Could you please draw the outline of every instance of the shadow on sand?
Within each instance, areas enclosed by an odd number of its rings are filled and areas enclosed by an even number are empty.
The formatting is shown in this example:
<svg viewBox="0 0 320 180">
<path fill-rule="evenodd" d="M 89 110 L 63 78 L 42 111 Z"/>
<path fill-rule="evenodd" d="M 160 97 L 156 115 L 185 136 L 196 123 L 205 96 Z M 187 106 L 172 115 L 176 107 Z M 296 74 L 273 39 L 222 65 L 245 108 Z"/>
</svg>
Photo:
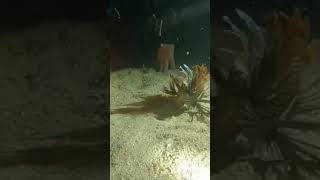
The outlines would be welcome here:
<svg viewBox="0 0 320 180">
<path fill-rule="evenodd" d="M 135 115 L 140 114 L 151 113 L 155 115 L 156 119 L 160 120 L 164 120 L 173 116 L 178 116 L 184 112 L 184 108 L 179 108 L 176 103 L 174 98 L 161 95 L 157 95 L 155 96 L 151 96 L 143 97 L 143 101 L 138 102 L 129 104 L 127 104 L 125 108 L 122 108 L 116 109 L 110 112 L 110 114 L 131 114 Z"/>
</svg>

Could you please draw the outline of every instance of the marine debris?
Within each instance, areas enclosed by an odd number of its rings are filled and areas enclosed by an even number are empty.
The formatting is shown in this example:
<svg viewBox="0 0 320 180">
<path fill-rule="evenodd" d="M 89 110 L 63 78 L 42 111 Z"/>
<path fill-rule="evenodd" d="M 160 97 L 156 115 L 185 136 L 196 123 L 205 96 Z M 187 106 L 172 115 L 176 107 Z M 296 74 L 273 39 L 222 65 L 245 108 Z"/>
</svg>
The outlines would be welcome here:
<svg viewBox="0 0 320 180">
<path fill-rule="evenodd" d="M 207 67 L 203 65 L 200 66 L 198 65 L 191 69 L 185 64 L 179 67 L 184 76 L 182 77 L 170 75 L 171 79 L 170 86 L 164 88 L 164 92 L 169 95 L 174 97 L 176 104 L 178 108 L 184 108 L 188 113 L 192 114 L 192 117 L 196 116 L 199 117 L 209 116 L 210 112 L 210 107 L 208 106 L 210 102 L 210 95 L 207 93 L 209 88 L 208 84 L 210 77 Z"/>
</svg>

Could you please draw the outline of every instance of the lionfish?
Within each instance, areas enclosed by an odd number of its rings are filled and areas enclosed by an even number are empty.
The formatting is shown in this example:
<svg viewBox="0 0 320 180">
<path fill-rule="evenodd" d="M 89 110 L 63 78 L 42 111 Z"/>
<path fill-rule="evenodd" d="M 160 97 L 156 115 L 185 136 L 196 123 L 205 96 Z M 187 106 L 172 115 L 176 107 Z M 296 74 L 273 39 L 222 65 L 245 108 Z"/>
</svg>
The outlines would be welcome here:
<svg viewBox="0 0 320 180">
<path fill-rule="evenodd" d="M 213 67 L 215 89 L 213 90 L 218 92 L 216 96 L 212 96 L 213 108 L 214 137 L 213 170 L 217 171 L 235 162 L 242 161 L 248 162 L 265 177 L 267 171 L 272 170 L 281 176 L 293 179 L 301 179 L 306 178 L 303 173 L 308 172 L 319 174 L 320 166 L 320 147 L 318 143 L 307 140 L 307 136 L 320 130 L 320 121 L 317 117 L 320 107 L 317 100 L 320 96 L 319 90 L 310 87 L 320 81 L 315 81 L 306 88 L 301 78 L 308 64 L 312 63 L 312 52 L 309 45 L 311 40 L 309 19 L 298 9 L 294 9 L 292 15 L 287 15 L 281 12 L 274 12 L 269 20 L 268 25 L 264 28 L 260 26 L 248 15 L 239 9 L 235 10 L 247 29 L 243 30 L 234 24 L 228 16 L 223 17 L 224 22 L 230 26 L 230 30 L 224 32 L 239 40 L 242 46 L 242 50 L 237 50 L 225 48 L 217 48 L 213 49 L 215 57 Z M 233 57 L 231 61 L 225 62 L 224 56 Z"/>
<path fill-rule="evenodd" d="M 170 86 L 164 88 L 164 93 L 170 95 L 176 99 L 175 101 L 178 107 L 182 108 L 190 114 L 192 118 L 196 117 L 199 118 L 208 117 L 210 114 L 210 110 L 208 106 L 210 102 L 210 97 L 207 93 L 209 89 L 207 87 L 210 77 L 207 67 L 203 65 L 199 66 L 199 64 L 192 69 L 188 67 L 189 66 L 185 65 L 179 67 L 184 76 L 181 78 L 177 76 L 170 75 L 171 79 Z"/>
</svg>

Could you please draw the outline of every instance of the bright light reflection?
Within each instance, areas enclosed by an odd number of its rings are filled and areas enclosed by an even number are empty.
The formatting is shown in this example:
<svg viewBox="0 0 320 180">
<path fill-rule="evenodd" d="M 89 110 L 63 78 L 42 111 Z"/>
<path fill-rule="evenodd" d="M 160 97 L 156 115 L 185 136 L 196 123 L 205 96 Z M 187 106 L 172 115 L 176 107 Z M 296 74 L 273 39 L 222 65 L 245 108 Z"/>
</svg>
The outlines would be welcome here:
<svg viewBox="0 0 320 180">
<path fill-rule="evenodd" d="M 181 147 L 174 147 L 171 143 L 167 143 L 165 146 L 161 145 L 160 147 L 156 147 L 152 158 L 153 160 L 153 174 L 158 177 L 166 177 L 166 179 L 185 180 L 210 180 L 210 154 L 209 150 L 207 151 L 200 151 L 196 149 L 187 146 Z"/>
<path fill-rule="evenodd" d="M 210 170 L 209 165 L 205 165 L 203 161 L 197 160 L 199 159 L 191 156 L 180 155 L 180 157 L 176 159 L 176 170 L 180 177 L 184 179 L 185 180 L 209 180 L 210 178 Z"/>
</svg>

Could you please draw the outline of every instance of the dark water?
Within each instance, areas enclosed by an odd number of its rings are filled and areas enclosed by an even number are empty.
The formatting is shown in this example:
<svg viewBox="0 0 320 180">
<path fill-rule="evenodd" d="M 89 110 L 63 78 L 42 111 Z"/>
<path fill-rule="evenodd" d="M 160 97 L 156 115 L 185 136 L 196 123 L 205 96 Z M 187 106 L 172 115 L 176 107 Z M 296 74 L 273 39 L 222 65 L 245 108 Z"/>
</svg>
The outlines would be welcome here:
<svg viewBox="0 0 320 180">
<path fill-rule="evenodd" d="M 147 6 L 150 8 L 145 8 L 146 4 L 136 8 L 122 7 L 125 5 L 119 2 L 112 4 L 115 8 L 117 3 L 119 12 L 123 11 L 120 21 L 116 21 L 112 26 L 113 32 L 111 35 L 111 47 L 122 53 L 123 58 L 120 59 L 125 62 L 120 63 L 117 60 L 118 66 L 127 67 L 143 67 L 141 66 L 157 68 L 156 60 L 157 50 L 161 43 L 171 43 L 175 44 L 175 56 L 177 65 L 186 64 L 190 65 L 190 66 L 198 64 L 209 64 L 209 59 L 210 53 L 209 49 L 210 35 L 210 21 L 209 0 L 203 0 L 199 1 L 189 1 L 185 3 L 182 1 L 178 1 L 174 3 L 168 1 L 158 2 L 158 6 L 154 8 Z M 155 17 L 159 20 L 163 19 L 162 33 L 160 37 L 156 30 Z"/>
</svg>

